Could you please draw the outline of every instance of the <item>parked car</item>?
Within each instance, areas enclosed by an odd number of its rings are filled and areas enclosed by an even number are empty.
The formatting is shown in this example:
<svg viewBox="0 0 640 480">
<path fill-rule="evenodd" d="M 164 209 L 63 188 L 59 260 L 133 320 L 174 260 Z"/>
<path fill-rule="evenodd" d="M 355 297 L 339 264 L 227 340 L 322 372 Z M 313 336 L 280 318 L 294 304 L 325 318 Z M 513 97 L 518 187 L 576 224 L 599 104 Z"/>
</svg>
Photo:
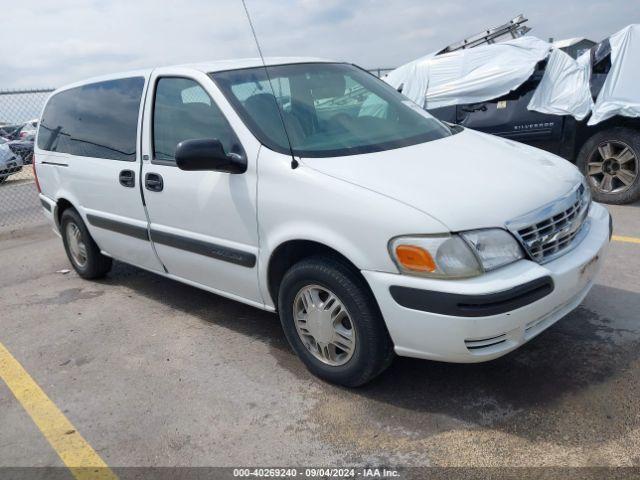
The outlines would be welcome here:
<svg viewBox="0 0 640 480">
<path fill-rule="evenodd" d="M 17 138 L 22 139 L 35 136 L 38 126 L 38 119 L 34 119 L 25 123 L 20 130 Z"/>
<path fill-rule="evenodd" d="M 17 155 L 9 148 L 8 143 L 0 143 L 0 184 L 4 183 L 8 177 L 22 170 L 23 163 L 21 158 Z"/>
<path fill-rule="evenodd" d="M 309 59 L 267 59 L 268 73 L 259 61 L 249 59 L 146 70 L 94 79 L 57 90 L 46 104 L 37 137 L 34 165 L 43 211 L 61 237 L 71 265 L 81 277 L 92 280 L 109 273 L 113 258 L 279 315 L 287 340 L 311 372 L 328 381 L 349 386 L 363 385 L 384 370 L 395 354 L 451 362 L 479 362 L 497 358 L 527 342 L 575 308 L 589 292 L 611 237 L 611 219 L 606 208 L 592 201 L 585 180 L 575 166 L 554 155 L 518 143 L 438 121 L 383 82 L 354 65 Z M 380 102 L 388 114 L 380 119 L 360 112 L 373 101 Z"/>
<path fill-rule="evenodd" d="M 12 140 L 7 142 L 7 146 L 17 155 L 21 157 L 24 165 L 27 165 L 32 163 L 33 154 L 34 150 L 34 144 L 35 134 L 26 136 L 22 139 L 18 140 Z"/>
<path fill-rule="evenodd" d="M 587 118 L 580 122 L 570 115 L 554 115 L 531 110 L 526 108 L 543 77 L 547 61 L 539 63 L 531 77 L 517 89 L 503 96 L 491 100 L 473 104 L 463 104 L 428 110 L 437 118 L 544 149 L 575 163 L 588 178 L 596 200 L 614 204 L 630 203 L 640 199 L 640 119 L 621 116 L 617 116 L 594 125 L 587 125 Z M 593 99 L 597 98 L 611 68 L 611 47 L 608 39 L 592 47 L 590 51 L 591 65 L 590 87 Z"/>
<path fill-rule="evenodd" d="M 14 124 L 12 125 L 3 125 L 0 129 L 0 137 L 4 138 L 8 140 L 13 140 L 19 137 L 20 132 L 24 125 L 25 124 Z"/>
</svg>

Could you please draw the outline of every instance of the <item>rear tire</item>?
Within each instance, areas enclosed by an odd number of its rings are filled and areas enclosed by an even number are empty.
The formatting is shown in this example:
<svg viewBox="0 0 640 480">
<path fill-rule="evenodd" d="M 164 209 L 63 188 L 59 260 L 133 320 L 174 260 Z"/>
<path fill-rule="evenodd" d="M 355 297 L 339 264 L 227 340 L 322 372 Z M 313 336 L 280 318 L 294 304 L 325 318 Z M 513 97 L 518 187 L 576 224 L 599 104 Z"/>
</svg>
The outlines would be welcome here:
<svg viewBox="0 0 640 480">
<path fill-rule="evenodd" d="M 60 223 L 63 242 L 68 258 L 74 269 L 82 278 L 89 279 L 94 279 L 102 277 L 108 273 L 112 266 L 112 259 L 102 254 L 99 248 L 91 236 L 79 213 L 73 208 L 67 208 L 62 214 Z"/>
<path fill-rule="evenodd" d="M 612 204 L 624 204 L 634 202 L 640 199 L 640 176 L 639 172 L 640 150 L 640 132 L 633 129 L 622 127 L 614 127 L 597 133 L 588 139 L 580 150 L 576 163 L 578 167 L 588 180 L 594 199 L 600 202 Z"/>
<path fill-rule="evenodd" d="M 293 349 L 311 373 L 329 382 L 349 387 L 357 387 L 369 382 L 389 366 L 394 356 L 393 345 L 375 299 L 362 278 L 347 264 L 330 256 L 316 256 L 301 261 L 293 266 L 285 273 L 279 289 L 278 304 L 280 318 L 286 336 Z M 315 291 L 315 302 L 305 301 L 303 297 L 307 291 Z M 335 344 L 333 340 L 326 343 L 328 337 L 338 338 Z M 327 330 L 323 328 L 327 321 L 332 326 Z M 312 317 L 313 309 L 317 316 Z"/>
</svg>

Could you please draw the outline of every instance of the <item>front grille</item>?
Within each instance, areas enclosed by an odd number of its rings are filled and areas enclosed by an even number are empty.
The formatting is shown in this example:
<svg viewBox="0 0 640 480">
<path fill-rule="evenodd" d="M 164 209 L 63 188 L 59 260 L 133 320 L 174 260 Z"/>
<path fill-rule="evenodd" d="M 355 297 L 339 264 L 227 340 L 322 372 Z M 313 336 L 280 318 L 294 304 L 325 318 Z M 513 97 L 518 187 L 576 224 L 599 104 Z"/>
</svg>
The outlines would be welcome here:
<svg viewBox="0 0 640 480">
<path fill-rule="evenodd" d="M 540 209 L 526 215 L 507 224 L 508 228 L 518 239 L 530 257 L 538 263 L 546 263 L 569 251 L 582 239 L 587 230 L 586 220 L 591 201 L 588 189 L 584 184 L 580 184 L 568 195 Z"/>
</svg>

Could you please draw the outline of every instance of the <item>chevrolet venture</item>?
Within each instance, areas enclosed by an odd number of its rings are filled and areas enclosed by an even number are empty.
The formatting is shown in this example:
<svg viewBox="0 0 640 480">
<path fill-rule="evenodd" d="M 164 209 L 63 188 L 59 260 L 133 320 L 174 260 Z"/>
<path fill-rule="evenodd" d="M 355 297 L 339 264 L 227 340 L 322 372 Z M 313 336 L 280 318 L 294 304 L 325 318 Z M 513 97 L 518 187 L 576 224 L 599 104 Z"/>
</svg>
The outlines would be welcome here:
<svg viewBox="0 0 640 480">
<path fill-rule="evenodd" d="M 395 354 L 451 362 L 479 362 L 497 358 L 527 342 L 575 308 L 590 290 L 611 238 L 611 219 L 606 209 L 592 201 L 586 181 L 574 165 L 552 154 L 515 142 L 440 122 L 377 78 L 352 65 L 311 59 L 271 58 L 266 69 L 258 58 L 130 72 L 77 83 L 53 92 L 44 109 L 37 136 L 34 165 L 43 210 L 62 239 L 71 264 L 81 277 L 91 279 L 106 275 L 114 259 L 278 314 L 293 349 L 314 375 L 342 385 L 361 386 L 384 370 Z M 372 103 L 385 110 L 383 116 L 366 115 Z"/>
</svg>

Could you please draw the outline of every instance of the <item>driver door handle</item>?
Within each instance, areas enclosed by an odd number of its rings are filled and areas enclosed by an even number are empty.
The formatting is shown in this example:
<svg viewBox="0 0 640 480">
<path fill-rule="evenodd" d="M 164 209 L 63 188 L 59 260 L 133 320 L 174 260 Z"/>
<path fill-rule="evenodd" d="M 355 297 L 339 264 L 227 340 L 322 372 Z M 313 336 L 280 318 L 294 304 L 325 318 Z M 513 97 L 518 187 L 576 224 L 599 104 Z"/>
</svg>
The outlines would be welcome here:
<svg viewBox="0 0 640 480">
<path fill-rule="evenodd" d="M 163 190 L 163 178 L 159 174 L 153 173 L 147 173 L 145 176 L 145 188 L 150 191 L 159 192 Z"/>
</svg>

